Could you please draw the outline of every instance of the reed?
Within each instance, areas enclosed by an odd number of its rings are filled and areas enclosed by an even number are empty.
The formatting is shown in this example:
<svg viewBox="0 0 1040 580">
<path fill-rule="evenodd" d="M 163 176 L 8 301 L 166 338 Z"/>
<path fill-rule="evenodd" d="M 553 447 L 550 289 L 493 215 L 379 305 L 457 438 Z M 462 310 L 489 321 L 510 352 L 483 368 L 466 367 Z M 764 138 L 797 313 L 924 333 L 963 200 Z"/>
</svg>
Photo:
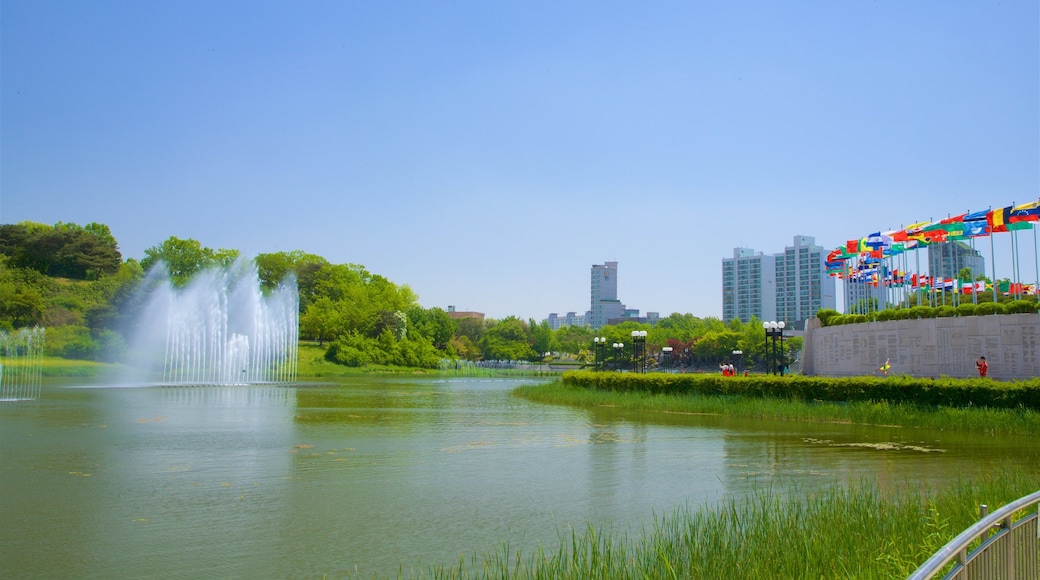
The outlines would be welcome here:
<svg viewBox="0 0 1040 580">
<path fill-rule="evenodd" d="M 996 434 L 1021 435 L 1040 434 L 1040 412 L 1027 409 L 1001 409 L 974 407 L 966 408 L 917 406 L 907 403 L 890 403 L 882 401 L 829 402 L 805 401 L 799 399 L 729 395 L 714 396 L 698 394 L 654 394 L 643 391 L 605 391 L 573 386 L 556 381 L 540 385 L 523 386 L 513 391 L 515 395 L 537 402 L 585 407 L 610 406 L 628 410 L 673 413 L 711 414 L 745 418 L 816 422 L 835 422 L 870 425 L 895 425 L 907 427 Z"/>
<path fill-rule="evenodd" d="M 551 550 L 540 547 L 527 556 L 506 546 L 451 567 L 431 567 L 421 576 L 435 578 L 894 578 L 905 577 L 943 545 L 977 520 L 980 502 L 995 508 L 1040 488 L 1040 475 L 1009 468 L 937 489 L 908 484 L 884 492 L 876 483 L 862 482 L 845 487 L 838 486 L 803 494 L 796 490 L 777 493 L 765 488 L 745 498 L 728 500 L 712 507 L 682 507 L 672 514 L 658 519 L 634 536 L 591 527 L 572 533 Z"/>
</svg>

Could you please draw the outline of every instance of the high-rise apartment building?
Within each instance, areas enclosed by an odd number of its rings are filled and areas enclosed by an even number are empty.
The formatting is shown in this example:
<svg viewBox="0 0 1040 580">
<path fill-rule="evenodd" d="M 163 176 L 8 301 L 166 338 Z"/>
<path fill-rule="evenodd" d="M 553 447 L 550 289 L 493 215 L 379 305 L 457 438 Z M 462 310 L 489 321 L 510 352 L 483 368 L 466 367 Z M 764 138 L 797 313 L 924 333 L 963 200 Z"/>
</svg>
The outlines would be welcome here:
<svg viewBox="0 0 1040 580">
<path fill-rule="evenodd" d="M 775 258 L 747 248 L 734 248 L 733 258 L 722 259 L 723 320 L 728 321 L 735 318 L 747 323 L 753 316 L 763 320 L 774 320 L 776 315 L 775 304 Z"/>
<path fill-rule="evenodd" d="M 617 262 L 606 262 L 601 265 L 593 265 L 591 271 L 591 302 L 590 315 L 587 322 L 592 329 L 597 329 L 607 324 L 608 319 L 621 317 L 624 312 L 624 305 L 617 299 Z"/>
<path fill-rule="evenodd" d="M 804 328 L 804 322 L 822 308 L 836 308 L 835 280 L 826 275 L 824 265 L 826 251 L 815 243 L 814 238 L 809 236 L 795 236 L 793 245 L 785 248 L 784 252 L 768 255 L 746 248 L 735 248 L 733 258 L 722 259 L 723 317 L 727 321 L 736 318 L 746 323 L 754 317 L 764 321 L 783 320 L 793 328 Z"/>
<path fill-rule="evenodd" d="M 804 328 L 804 321 L 812 317 L 822 308 L 836 309 L 836 286 L 834 278 L 827 276 L 825 269 L 825 262 L 827 251 L 816 245 L 814 237 L 798 235 L 793 238 L 793 245 L 786 247 L 784 252 L 775 255 L 776 293 L 776 320 L 783 320 L 789 324 L 794 324 L 796 328 Z"/>
</svg>

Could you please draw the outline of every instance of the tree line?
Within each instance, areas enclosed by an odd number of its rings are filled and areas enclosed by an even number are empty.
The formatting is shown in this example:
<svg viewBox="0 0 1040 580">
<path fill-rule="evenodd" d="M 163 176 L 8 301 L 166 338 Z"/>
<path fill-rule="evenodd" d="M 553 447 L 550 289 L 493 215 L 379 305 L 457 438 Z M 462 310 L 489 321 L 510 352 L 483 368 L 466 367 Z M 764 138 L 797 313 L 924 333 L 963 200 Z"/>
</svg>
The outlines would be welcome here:
<svg viewBox="0 0 1040 580">
<path fill-rule="evenodd" d="M 269 291 L 292 273 L 299 289 L 301 339 L 325 347 L 327 360 L 350 366 L 383 365 L 436 368 L 443 359 L 538 361 L 557 356 L 592 365 L 598 358 L 593 337 L 629 344 L 631 330 L 647 330 L 647 352 L 658 358 L 664 347 L 672 346 L 672 364 L 708 368 L 726 362 L 763 365 L 768 358 L 768 346 L 759 322 L 744 324 L 675 313 L 653 326 L 628 322 L 594 331 L 583 327 L 549 328 L 548 323 L 511 316 L 501 319 L 453 318 L 441 308 L 421 306 L 418 296 L 406 284 L 398 284 L 357 264 L 334 264 L 320 256 L 297 250 L 259 254 L 254 258 L 262 287 Z M 0 225 L 0 331 L 40 325 L 48 328 L 45 348 L 48 355 L 117 362 L 126 351 L 126 331 L 136 312 L 139 288 L 148 270 L 162 264 L 174 286 L 185 286 L 202 270 L 229 265 L 241 257 L 238 250 L 208 248 L 196 240 L 171 237 L 145 250 L 141 259 L 123 258 L 108 227 L 100 223 L 46 225 L 33 222 Z M 788 351 L 800 351 L 800 344 L 790 341 Z M 734 361 L 733 350 L 743 351 L 742 360 Z"/>
</svg>

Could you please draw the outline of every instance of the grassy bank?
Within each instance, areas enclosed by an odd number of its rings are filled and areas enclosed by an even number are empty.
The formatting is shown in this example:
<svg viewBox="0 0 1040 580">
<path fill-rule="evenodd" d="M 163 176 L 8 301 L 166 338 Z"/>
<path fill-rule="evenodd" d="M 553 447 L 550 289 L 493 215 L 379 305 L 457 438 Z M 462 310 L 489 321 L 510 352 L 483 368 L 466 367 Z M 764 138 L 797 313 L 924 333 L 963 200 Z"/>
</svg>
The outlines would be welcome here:
<svg viewBox="0 0 1040 580">
<path fill-rule="evenodd" d="M 45 356 L 40 358 L 40 374 L 44 377 L 81 377 L 85 378 L 100 377 L 116 374 L 122 365 L 90 361 L 67 359 L 50 356 Z"/>
<path fill-rule="evenodd" d="M 874 425 L 887 425 L 996 434 L 1040 435 L 1040 412 L 1024 409 L 921 407 L 905 403 L 869 402 L 816 402 L 785 398 L 699 395 L 653 394 L 641 391 L 605 391 L 567 385 L 559 381 L 541 385 L 520 387 L 514 391 L 515 395 L 537 402 L 585 407 L 608 406 L 633 410 L 666 413 L 712 414 L 746 418 L 819 422 L 835 422 Z"/>
<path fill-rule="evenodd" d="M 903 578 L 956 535 L 976 521 L 980 502 L 992 509 L 1040 489 L 1040 475 L 1010 468 L 936 490 L 907 485 L 898 490 L 883 492 L 873 482 L 832 488 L 804 495 L 796 493 L 776 494 L 766 489 L 747 498 L 698 509 L 682 508 L 634 536 L 590 527 L 561 538 L 559 545 L 524 554 L 505 548 L 460 562 L 457 566 L 435 568 L 422 575 L 437 578 L 889 578 Z"/>
</svg>

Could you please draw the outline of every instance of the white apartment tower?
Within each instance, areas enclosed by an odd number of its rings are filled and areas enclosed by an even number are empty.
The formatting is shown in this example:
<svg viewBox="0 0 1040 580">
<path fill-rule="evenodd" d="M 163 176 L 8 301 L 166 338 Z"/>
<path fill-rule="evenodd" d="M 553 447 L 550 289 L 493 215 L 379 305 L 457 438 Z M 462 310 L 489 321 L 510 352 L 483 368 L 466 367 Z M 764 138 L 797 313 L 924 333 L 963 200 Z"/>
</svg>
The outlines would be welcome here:
<svg viewBox="0 0 1040 580">
<path fill-rule="evenodd" d="M 766 256 L 749 248 L 734 248 L 733 257 L 722 260 L 723 320 L 728 321 L 736 318 L 746 323 L 756 316 L 759 320 L 776 320 L 775 302 L 772 298 L 775 294 L 775 260 L 773 256 Z"/>
<path fill-rule="evenodd" d="M 795 325 L 795 328 L 804 328 L 804 321 L 812 317 L 822 308 L 836 309 L 836 284 L 834 279 L 826 274 L 825 265 L 827 251 L 816 245 L 814 237 L 797 235 L 792 246 L 788 246 L 782 254 L 776 254 L 776 319 Z"/>
<path fill-rule="evenodd" d="M 722 260 L 723 288 L 723 319 L 727 321 L 736 318 L 746 323 L 755 317 L 762 321 L 783 320 L 792 328 L 803 328 L 805 320 L 812 317 L 822 308 L 836 308 L 836 287 L 834 279 L 826 275 L 825 266 L 826 250 L 816 245 L 813 236 L 794 236 L 794 243 L 781 253 L 768 255 L 746 248 L 735 248 L 733 257 Z"/>
</svg>

